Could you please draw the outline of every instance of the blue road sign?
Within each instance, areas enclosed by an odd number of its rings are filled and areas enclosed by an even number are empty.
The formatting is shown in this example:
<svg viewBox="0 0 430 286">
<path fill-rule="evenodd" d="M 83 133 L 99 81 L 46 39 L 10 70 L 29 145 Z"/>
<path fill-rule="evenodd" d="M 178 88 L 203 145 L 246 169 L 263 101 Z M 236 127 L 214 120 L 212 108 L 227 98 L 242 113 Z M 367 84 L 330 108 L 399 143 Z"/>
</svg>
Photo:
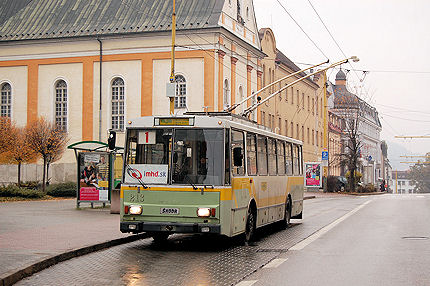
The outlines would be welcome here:
<svg viewBox="0 0 430 286">
<path fill-rule="evenodd" d="M 328 160 L 328 151 L 322 151 L 322 160 Z"/>
</svg>

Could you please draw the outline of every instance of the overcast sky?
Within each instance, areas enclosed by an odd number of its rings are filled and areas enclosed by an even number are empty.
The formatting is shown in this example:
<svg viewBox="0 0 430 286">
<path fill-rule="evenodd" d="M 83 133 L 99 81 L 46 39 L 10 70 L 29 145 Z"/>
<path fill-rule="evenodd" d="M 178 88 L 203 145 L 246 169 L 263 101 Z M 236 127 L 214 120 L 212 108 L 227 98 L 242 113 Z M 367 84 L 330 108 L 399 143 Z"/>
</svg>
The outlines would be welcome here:
<svg viewBox="0 0 430 286">
<path fill-rule="evenodd" d="M 269 27 L 274 31 L 278 48 L 296 63 L 320 63 L 328 57 L 332 63 L 345 58 L 343 54 L 332 39 L 310 4 L 311 3 L 346 56 L 357 55 L 361 61 L 353 64 L 353 68 L 361 71 L 348 72 L 349 89 L 378 109 L 383 129 L 381 135 L 381 139 L 402 145 L 410 153 L 391 155 L 390 160 L 398 167 L 400 161 L 406 160 L 399 155 L 423 155 L 430 150 L 430 139 L 395 139 L 394 135 L 430 135 L 430 96 L 429 92 L 430 72 L 430 0 L 360 0 L 356 1 L 334 0 L 304 0 L 279 0 L 289 13 L 316 44 L 316 47 L 307 36 L 283 9 L 277 0 L 254 0 L 258 28 Z M 338 70 L 327 72 L 332 82 Z M 365 78 L 362 70 L 370 71 Z M 346 69 L 352 69 L 350 65 L 342 65 Z M 404 170 L 408 165 L 402 164 Z M 392 150 L 399 148 L 393 145 Z"/>
</svg>

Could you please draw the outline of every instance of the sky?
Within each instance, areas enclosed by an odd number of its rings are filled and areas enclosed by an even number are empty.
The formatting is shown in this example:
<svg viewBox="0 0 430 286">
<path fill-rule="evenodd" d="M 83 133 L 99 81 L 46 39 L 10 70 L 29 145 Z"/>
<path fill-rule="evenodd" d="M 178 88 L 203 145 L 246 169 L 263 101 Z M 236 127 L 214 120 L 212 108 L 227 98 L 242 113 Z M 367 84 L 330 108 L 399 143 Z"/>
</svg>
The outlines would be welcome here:
<svg viewBox="0 0 430 286">
<path fill-rule="evenodd" d="M 355 1 L 335 0 L 254 0 L 254 5 L 258 28 L 270 27 L 274 32 L 277 47 L 300 67 L 305 68 L 307 64 L 318 64 L 328 59 L 332 63 L 354 55 L 361 59 L 358 63 L 342 65 L 342 69 L 348 69 L 347 78 L 349 90 L 359 96 L 377 109 L 382 126 L 381 140 L 387 140 L 389 157 L 394 169 L 405 170 L 411 165 L 400 163 L 405 161 L 412 162 L 420 158 L 400 158 L 404 155 L 420 156 L 430 152 L 430 139 L 400 139 L 393 136 L 417 136 L 430 135 L 430 95 L 428 89 L 430 81 L 430 16 L 430 0 L 359 0 Z M 327 73 L 333 84 L 338 69 L 333 69 Z M 369 72 L 364 75 L 363 70 Z"/>
</svg>

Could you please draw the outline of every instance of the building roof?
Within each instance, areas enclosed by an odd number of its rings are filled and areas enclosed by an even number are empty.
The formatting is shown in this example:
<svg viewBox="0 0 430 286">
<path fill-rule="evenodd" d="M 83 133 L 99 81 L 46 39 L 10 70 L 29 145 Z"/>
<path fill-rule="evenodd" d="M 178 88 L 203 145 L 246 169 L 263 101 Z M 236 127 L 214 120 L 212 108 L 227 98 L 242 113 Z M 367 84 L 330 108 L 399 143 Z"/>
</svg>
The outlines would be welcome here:
<svg viewBox="0 0 430 286">
<path fill-rule="evenodd" d="M 302 70 L 295 64 L 284 54 L 280 51 L 281 50 L 276 49 L 276 63 L 281 63 L 288 67 L 290 69 L 295 72 Z M 304 80 L 315 85 L 317 85 L 318 84 L 309 78 L 307 78 Z M 300 75 L 298 76 L 303 77 L 307 75 L 305 72 L 302 72 L 298 74 Z M 260 29 L 260 33 L 262 29 Z"/>
<path fill-rule="evenodd" d="M 336 75 L 336 80 L 346 80 L 346 75 L 342 70 L 341 68 L 338 73 Z"/>
<path fill-rule="evenodd" d="M 172 0 L 166 0 L 0 0 L 0 42 L 39 39 L 48 39 L 91 36 L 114 35 L 132 34 L 145 32 L 166 31 L 171 30 Z M 176 0 L 177 30 L 186 30 L 219 27 L 218 23 L 225 0 Z"/>
<path fill-rule="evenodd" d="M 331 84 L 333 89 L 334 101 L 333 99 L 334 105 L 333 109 L 353 109 L 360 110 L 364 116 L 370 117 L 374 122 L 377 126 L 382 127 L 377 110 L 366 102 L 358 97 L 358 96 L 348 91 L 347 86 L 342 84 L 336 85 Z"/>
</svg>

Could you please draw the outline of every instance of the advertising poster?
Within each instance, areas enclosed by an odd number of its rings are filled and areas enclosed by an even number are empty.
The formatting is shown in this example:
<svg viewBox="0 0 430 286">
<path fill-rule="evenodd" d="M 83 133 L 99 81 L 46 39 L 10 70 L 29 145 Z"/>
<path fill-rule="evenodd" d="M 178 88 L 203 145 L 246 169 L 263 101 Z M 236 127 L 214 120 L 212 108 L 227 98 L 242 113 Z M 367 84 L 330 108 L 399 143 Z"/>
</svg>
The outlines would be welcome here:
<svg viewBox="0 0 430 286">
<path fill-rule="evenodd" d="M 108 194 L 108 175 L 109 169 L 108 162 L 109 158 L 107 153 L 91 153 L 87 152 L 80 155 L 80 177 L 79 200 L 84 201 L 109 201 Z"/>
<path fill-rule="evenodd" d="M 308 187 L 321 187 L 322 185 L 322 180 L 321 163 L 315 162 L 308 162 L 310 163 L 305 163 L 305 169 L 306 173 L 305 178 L 305 186 Z"/>
</svg>

